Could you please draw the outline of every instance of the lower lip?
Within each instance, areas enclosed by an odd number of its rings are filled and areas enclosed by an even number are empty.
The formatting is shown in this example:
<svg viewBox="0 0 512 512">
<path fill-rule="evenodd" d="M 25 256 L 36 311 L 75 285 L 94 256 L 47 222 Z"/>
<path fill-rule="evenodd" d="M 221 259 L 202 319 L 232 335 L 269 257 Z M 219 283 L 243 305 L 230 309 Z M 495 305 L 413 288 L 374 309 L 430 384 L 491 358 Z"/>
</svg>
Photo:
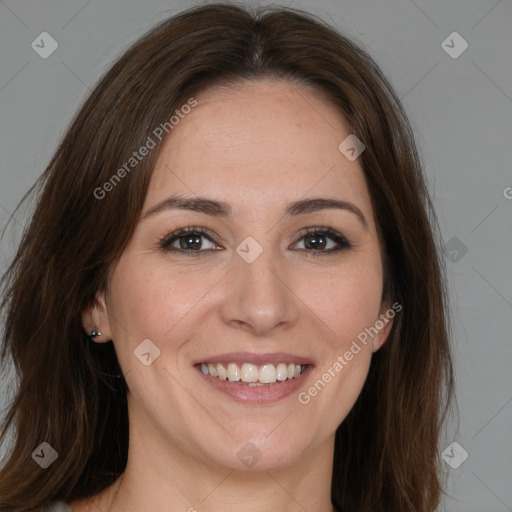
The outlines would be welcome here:
<svg viewBox="0 0 512 512">
<path fill-rule="evenodd" d="M 276 402 L 290 395 L 300 387 L 304 383 L 305 379 L 313 369 L 313 365 L 308 365 L 303 373 L 298 377 L 277 382 L 268 386 L 252 386 L 242 385 L 228 380 L 224 380 L 204 374 L 201 370 L 196 368 L 206 383 L 210 385 L 215 389 L 228 395 L 236 401 L 251 404 L 259 404 Z"/>
</svg>

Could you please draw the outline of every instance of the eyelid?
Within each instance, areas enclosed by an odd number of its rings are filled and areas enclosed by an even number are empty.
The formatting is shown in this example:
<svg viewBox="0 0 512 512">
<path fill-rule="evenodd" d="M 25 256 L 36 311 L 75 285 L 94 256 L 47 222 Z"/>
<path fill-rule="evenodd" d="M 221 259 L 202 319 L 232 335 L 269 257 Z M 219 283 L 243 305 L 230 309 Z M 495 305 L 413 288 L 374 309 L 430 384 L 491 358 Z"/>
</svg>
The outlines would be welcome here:
<svg viewBox="0 0 512 512">
<path fill-rule="evenodd" d="M 165 235 L 162 235 L 158 238 L 163 241 L 167 240 L 173 237 L 179 236 L 190 233 L 194 233 L 198 232 L 212 239 L 212 241 L 219 239 L 218 235 L 214 232 L 205 227 L 195 226 L 188 224 L 186 226 L 178 227 L 167 230 Z"/>
<path fill-rule="evenodd" d="M 178 249 L 171 245 L 180 237 L 190 233 L 197 233 L 206 238 L 212 243 L 222 247 L 218 236 L 212 231 L 207 228 L 196 226 L 192 226 L 189 224 L 185 227 L 177 228 L 168 232 L 168 234 L 160 237 L 160 247 L 163 251 L 193 255 L 208 254 L 219 249 L 196 250 Z M 334 241 L 338 247 L 325 250 L 319 249 L 296 249 L 300 251 L 315 254 L 328 254 L 335 253 L 340 251 L 354 248 L 354 244 L 346 237 L 335 229 L 329 226 L 318 226 L 301 229 L 293 238 L 293 245 L 299 243 L 303 238 L 309 234 L 315 234 L 327 237 Z"/>
<path fill-rule="evenodd" d="M 317 226 L 315 227 L 309 227 L 302 230 L 295 236 L 296 240 L 293 245 L 298 243 L 302 239 L 309 234 L 316 234 L 324 236 L 333 240 L 337 243 L 338 247 L 334 249 L 324 250 L 318 250 L 312 249 L 306 252 L 317 253 L 323 253 L 325 254 L 334 253 L 344 249 L 351 249 L 356 246 L 344 235 L 337 230 L 329 226 Z"/>
<path fill-rule="evenodd" d="M 192 226 L 189 224 L 186 226 L 169 230 L 166 235 L 160 236 L 160 248 L 166 250 L 172 251 L 172 249 L 176 249 L 177 253 L 181 250 L 174 248 L 170 244 L 175 241 L 173 240 L 190 233 L 197 233 L 208 239 L 213 243 L 219 246 L 221 245 L 218 236 L 212 231 L 207 228 L 196 226 Z M 189 251 L 192 252 L 210 252 L 208 251 Z M 183 252 L 187 252 L 185 249 L 180 251 Z"/>
</svg>

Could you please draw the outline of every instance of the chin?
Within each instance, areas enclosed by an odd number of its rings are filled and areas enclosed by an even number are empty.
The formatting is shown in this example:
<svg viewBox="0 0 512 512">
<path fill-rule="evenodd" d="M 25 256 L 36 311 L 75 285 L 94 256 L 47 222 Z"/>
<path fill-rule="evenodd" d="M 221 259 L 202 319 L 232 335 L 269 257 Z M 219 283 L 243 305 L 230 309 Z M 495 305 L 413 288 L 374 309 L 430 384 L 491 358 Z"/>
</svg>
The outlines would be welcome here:
<svg viewBox="0 0 512 512">
<path fill-rule="evenodd" d="M 295 465 L 304 457 L 310 444 L 304 439 L 295 439 L 292 434 L 284 430 L 279 434 L 271 431 L 277 427 L 275 425 L 263 433 L 248 435 L 233 436 L 228 443 L 223 444 L 223 449 L 206 455 L 217 465 L 234 471 L 251 472 L 261 472 L 271 470 L 285 469 Z M 219 447 L 220 443 L 212 445 Z"/>
</svg>

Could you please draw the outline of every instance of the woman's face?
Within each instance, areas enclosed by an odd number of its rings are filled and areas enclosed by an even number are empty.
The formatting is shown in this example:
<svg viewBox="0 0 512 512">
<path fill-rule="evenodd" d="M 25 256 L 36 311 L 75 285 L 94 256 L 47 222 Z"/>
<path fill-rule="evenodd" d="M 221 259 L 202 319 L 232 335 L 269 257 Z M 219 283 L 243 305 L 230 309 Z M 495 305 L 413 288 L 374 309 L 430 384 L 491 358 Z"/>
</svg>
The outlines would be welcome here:
<svg viewBox="0 0 512 512">
<path fill-rule="evenodd" d="M 349 161 L 337 147 L 350 135 L 336 108 L 300 86 L 282 81 L 258 80 L 237 88 L 212 89 L 196 97 L 198 104 L 172 130 L 159 155 L 140 220 L 131 241 L 112 272 L 109 288 L 91 317 L 103 334 L 99 341 L 112 339 L 129 388 L 130 429 L 142 451 L 186 456 L 214 467 L 261 470 L 289 466 L 322 451 L 331 453 L 335 430 L 352 408 L 365 383 L 372 353 L 386 340 L 391 321 L 373 337 L 365 335 L 386 309 L 381 303 L 383 274 L 378 239 L 369 195 L 359 160 Z M 172 237 L 172 233 L 184 228 L 191 230 Z M 236 382 L 240 376 L 253 384 Z"/>
</svg>

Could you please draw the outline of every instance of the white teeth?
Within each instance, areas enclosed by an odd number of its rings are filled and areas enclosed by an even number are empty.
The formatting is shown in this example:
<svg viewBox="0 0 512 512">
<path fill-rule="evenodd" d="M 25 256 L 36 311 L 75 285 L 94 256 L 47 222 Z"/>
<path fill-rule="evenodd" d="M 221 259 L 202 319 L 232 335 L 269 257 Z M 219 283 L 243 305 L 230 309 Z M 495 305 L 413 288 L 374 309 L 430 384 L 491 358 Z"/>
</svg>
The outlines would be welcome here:
<svg viewBox="0 0 512 512">
<path fill-rule="evenodd" d="M 228 379 L 233 382 L 239 381 L 240 379 L 240 371 L 237 364 L 233 363 L 229 363 L 228 365 L 227 372 Z"/>
<path fill-rule="evenodd" d="M 216 367 L 212 364 L 208 364 L 209 374 L 213 377 L 217 377 L 218 375 L 218 373 Z"/>
<path fill-rule="evenodd" d="M 293 363 L 279 363 L 276 367 L 272 364 L 265 364 L 260 367 L 250 363 L 243 363 L 240 368 L 237 363 L 232 363 L 226 364 L 222 363 L 210 364 L 202 363 L 200 366 L 202 373 L 223 380 L 227 379 L 232 382 L 240 382 L 252 386 L 260 386 L 269 384 L 273 384 L 277 381 L 282 382 L 288 379 L 297 378 L 302 374 L 306 367 L 305 365 L 296 365 Z"/>
<path fill-rule="evenodd" d="M 218 377 L 222 380 L 226 380 L 227 378 L 227 372 L 226 368 L 222 365 L 217 363 L 216 368 L 218 375 Z"/>
<path fill-rule="evenodd" d="M 259 371 L 259 381 L 263 383 L 272 383 L 276 382 L 276 370 L 273 364 L 266 364 L 261 367 Z M 300 372 L 300 368 L 299 366 L 299 370 Z"/>
<path fill-rule="evenodd" d="M 258 371 L 258 367 L 252 364 L 244 363 L 241 370 L 241 381 L 249 383 L 254 383 L 258 381 L 259 375 Z"/>
<path fill-rule="evenodd" d="M 276 379 L 279 381 L 283 381 L 287 379 L 288 378 L 287 365 L 283 363 L 279 363 L 276 368 Z"/>
</svg>

